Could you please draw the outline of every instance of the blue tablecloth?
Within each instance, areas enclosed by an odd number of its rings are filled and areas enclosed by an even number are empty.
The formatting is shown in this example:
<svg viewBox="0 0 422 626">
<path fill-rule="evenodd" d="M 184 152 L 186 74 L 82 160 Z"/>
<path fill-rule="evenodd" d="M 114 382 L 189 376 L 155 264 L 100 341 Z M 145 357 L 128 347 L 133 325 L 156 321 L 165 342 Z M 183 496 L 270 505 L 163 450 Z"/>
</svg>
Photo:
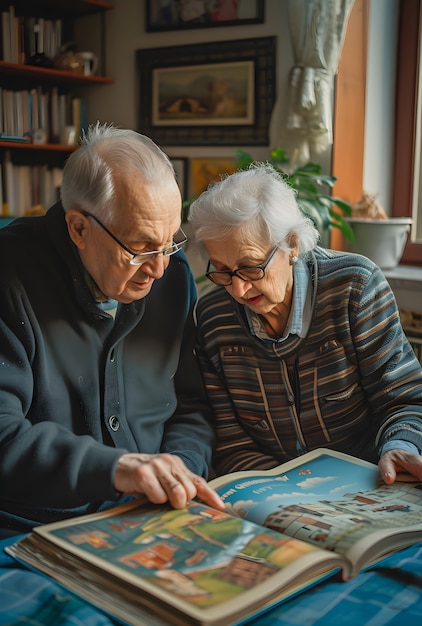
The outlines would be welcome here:
<svg viewBox="0 0 422 626">
<path fill-rule="evenodd" d="M 250 622 L 250 626 L 355 626 L 422 626 L 422 543 L 389 557 L 373 569 L 364 572 L 349 582 L 326 581 Z M 0 541 L 0 626 L 15 626 L 26 624 L 33 626 L 116 626 L 115 622 L 87 603 L 78 599 L 47 578 L 19 566 L 3 552 L 3 547 L 12 541 Z"/>
</svg>

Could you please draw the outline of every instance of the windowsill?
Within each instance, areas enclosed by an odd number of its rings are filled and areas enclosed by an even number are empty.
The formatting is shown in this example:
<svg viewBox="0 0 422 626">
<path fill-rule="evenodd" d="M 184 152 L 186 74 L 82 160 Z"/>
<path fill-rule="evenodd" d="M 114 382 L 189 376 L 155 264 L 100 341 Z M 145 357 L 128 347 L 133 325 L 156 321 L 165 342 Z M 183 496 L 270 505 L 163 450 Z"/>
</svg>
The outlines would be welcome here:
<svg viewBox="0 0 422 626">
<path fill-rule="evenodd" d="M 421 337 L 422 329 L 422 267 L 400 265 L 397 267 L 383 272 L 391 287 L 395 296 L 400 312 L 401 321 L 404 329 L 409 336 Z M 420 343 L 420 339 L 416 340 Z"/>
<path fill-rule="evenodd" d="M 398 280 L 404 288 L 407 284 L 402 284 L 407 282 L 412 283 L 422 283 L 422 268 L 415 266 L 400 265 L 395 268 L 382 271 L 389 282 Z"/>
</svg>

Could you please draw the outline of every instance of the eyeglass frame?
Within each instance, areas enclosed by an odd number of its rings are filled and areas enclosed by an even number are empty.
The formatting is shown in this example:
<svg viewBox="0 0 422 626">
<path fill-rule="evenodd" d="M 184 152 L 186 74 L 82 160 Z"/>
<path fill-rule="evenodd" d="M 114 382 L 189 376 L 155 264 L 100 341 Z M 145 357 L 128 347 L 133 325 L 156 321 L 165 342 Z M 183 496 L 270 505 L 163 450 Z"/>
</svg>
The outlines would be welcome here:
<svg viewBox="0 0 422 626">
<path fill-rule="evenodd" d="M 265 277 L 265 271 L 274 256 L 279 247 L 278 243 L 271 251 L 269 255 L 265 261 L 261 264 L 256 266 L 244 266 L 232 271 L 220 271 L 216 270 L 212 271 L 208 271 L 211 265 L 211 261 L 209 259 L 205 274 L 205 275 L 210 281 L 219 286 L 226 287 L 232 285 L 232 281 L 233 275 L 245 282 L 255 282 L 261 280 Z M 243 270 L 247 270 L 250 269 L 258 269 L 262 271 L 262 275 L 258 278 L 244 278 L 238 273 Z M 210 277 L 214 274 L 227 275 L 230 280 L 231 281 L 226 284 L 217 283 Z"/>
<path fill-rule="evenodd" d="M 129 264 L 136 266 L 140 266 L 149 260 L 154 260 L 157 256 L 161 254 L 164 256 L 171 256 L 179 251 L 183 245 L 187 242 L 188 238 L 181 227 L 179 228 L 177 232 L 181 232 L 183 239 L 181 242 L 173 242 L 172 245 L 160 250 L 156 250 L 138 253 L 135 253 L 119 240 L 102 222 L 99 218 L 89 211 L 84 210 L 80 210 L 80 213 L 86 217 L 91 218 L 125 251 L 132 255 L 132 259 L 129 260 Z M 134 261 L 135 259 L 141 257 L 144 259 L 139 263 Z"/>
</svg>

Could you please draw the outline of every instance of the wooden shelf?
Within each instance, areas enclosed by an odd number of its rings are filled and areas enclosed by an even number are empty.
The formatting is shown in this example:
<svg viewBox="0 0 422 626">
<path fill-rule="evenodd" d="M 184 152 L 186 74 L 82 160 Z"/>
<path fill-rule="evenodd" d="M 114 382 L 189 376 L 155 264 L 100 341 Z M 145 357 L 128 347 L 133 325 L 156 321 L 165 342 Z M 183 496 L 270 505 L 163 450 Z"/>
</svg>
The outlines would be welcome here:
<svg viewBox="0 0 422 626">
<path fill-rule="evenodd" d="M 18 64 L 0 61 L 0 74 L 4 76 L 16 77 L 28 79 L 39 80 L 43 82 L 51 82 L 63 84 L 79 85 L 88 84 L 109 84 L 115 82 L 112 78 L 104 76 L 93 75 L 87 76 L 74 72 L 23 64 Z"/>
<path fill-rule="evenodd" d="M 89 115 L 85 110 L 84 97 L 86 89 L 112 84 L 115 80 L 108 76 L 105 65 L 106 51 L 106 12 L 114 8 L 113 3 L 106 0 L 0 0 L 0 11 L 7 13 L 9 20 L 0 20 L 1 30 L 8 28 L 13 49 L 6 48 L 5 60 L 0 59 L 0 80 L 4 93 L 3 105 L 8 114 L 3 130 L 4 134 L 0 142 L 0 164 L 4 187 L 3 201 L 5 213 L 20 214 L 39 204 L 50 205 L 53 197 L 57 196 L 61 170 L 70 154 L 79 148 L 79 144 L 73 145 L 53 143 L 42 144 L 23 141 L 13 141 L 13 137 L 23 133 L 29 137 L 38 130 L 43 130 L 47 137 L 60 138 L 65 127 L 74 127 L 76 135 L 90 122 Z M 99 59 L 99 74 L 89 75 L 53 67 L 53 58 L 73 41 L 77 50 L 76 24 L 84 20 L 89 22 L 90 30 L 94 30 L 93 44 Z M 45 25 L 50 21 L 53 28 L 60 28 L 60 37 L 45 40 L 43 46 L 37 38 L 35 25 L 37 20 Z M 16 22 L 17 42 L 13 41 L 15 31 L 9 27 Z M 40 183 L 34 186 L 31 181 L 32 175 Z M 13 115 L 15 111 L 20 123 L 16 124 Z M 32 64 L 33 59 L 41 63 Z"/>
<path fill-rule="evenodd" d="M 37 151 L 41 150 L 61 152 L 71 152 L 77 149 L 79 147 L 76 145 L 58 144 L 37 144 L 29 142 L 7 141 L 0 141 L 0 148 L 11 150 L 37 150 Z"/>
<path fill-rule="evenodd" d="M 7 10 L 8 6 L 12 3 L 15 7 L 17 12 L 21 14 L 32 14 L 36 10 L 37 14 L 49 16 L 56 15 L 76 17 L 114 9 L 113 3 L 103 0 L 60 0 L 58 3 L 57 0 L 29 0 L 0 0 L 0 7 Z"/>
</svg>

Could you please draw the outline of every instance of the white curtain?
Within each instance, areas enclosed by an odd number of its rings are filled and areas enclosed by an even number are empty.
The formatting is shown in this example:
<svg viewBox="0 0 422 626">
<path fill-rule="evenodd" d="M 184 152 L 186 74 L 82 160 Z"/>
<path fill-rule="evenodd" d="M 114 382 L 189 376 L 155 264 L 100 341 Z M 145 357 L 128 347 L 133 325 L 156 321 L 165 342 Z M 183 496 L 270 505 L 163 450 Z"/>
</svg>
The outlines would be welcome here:
<svg viewBox="0 0 422 626">
<path fill-rule="evenodd" d="M 312 153 L 320 154 L 332 145 L 332 106 L 334 81 L 337 70 L 348 19 L 354 0 L 288 0 L 289 23 L 295 62 L 290 75 L 289 98 L 287 116 L 283 113 L 285 96 L 281 89 L 272 113 L 270 125 L 270 148 L 284 148 L 296 168 L 310 160 Z"/>
</svg>

